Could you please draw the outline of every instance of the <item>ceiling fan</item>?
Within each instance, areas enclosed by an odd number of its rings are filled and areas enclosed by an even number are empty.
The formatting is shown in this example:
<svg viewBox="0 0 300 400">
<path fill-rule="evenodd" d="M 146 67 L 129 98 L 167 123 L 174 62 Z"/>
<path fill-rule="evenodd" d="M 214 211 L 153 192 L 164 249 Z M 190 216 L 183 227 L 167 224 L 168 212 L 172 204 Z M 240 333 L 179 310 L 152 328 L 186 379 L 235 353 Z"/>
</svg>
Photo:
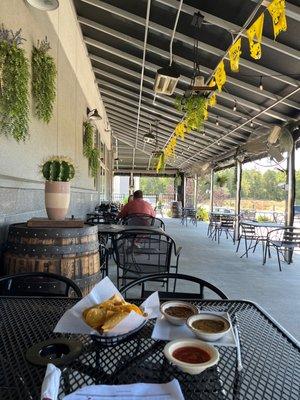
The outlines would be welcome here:
<svg viewBox="0 0 300 400">
<path fill-rule="evenodd" d="M 265 129 L 260 129 L 253 134 L 247 142 L 240 147 L 238 153 L 238 157 L 241 157 L 241 155 L 257 155 L 266 153 L 269 157 L 277 162 L 282 162 L 286 158 L 285 153 L 289 154 L 293 147 L 294 142 L 293 135 L 293 131 L 299 128 L 299 121 L 298 123 L 298 127 L 294 120 L 281 126 L 277 125 L 273 125 L 271 128 Z"/>
</svg>

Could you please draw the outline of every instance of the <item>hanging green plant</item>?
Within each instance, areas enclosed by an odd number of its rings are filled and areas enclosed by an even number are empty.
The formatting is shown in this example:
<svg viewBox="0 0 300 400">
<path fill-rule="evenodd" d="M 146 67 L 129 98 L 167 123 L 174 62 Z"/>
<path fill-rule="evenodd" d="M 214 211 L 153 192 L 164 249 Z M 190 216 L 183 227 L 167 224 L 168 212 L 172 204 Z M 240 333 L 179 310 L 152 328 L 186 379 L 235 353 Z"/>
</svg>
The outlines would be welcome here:
<svg viewBox="0 0 300 400">
<path fill-rule="evenodd" d="M 94 128 L 92 124 L 88 121 L 85 121 L 83 124 L 84 129 L 83 144 L 83 154 L 86 158 L 90 158 L 90 156 L 94 146 Z"/>
<path fill-rule="evenodd" d="M 96 178 L 98 174 L 100 167 L 100 150 L 95 146 L 94 142 L 95 132 L 95 128 L 91 122 L 87 121 L 86 120 L 83 124 L 84 131 L 83 136 L 83 155 L 88 159 L 88 163 L 90 175 L 94 178 Z"/>
<path fill-rule="evenodd" d="M 33 46 L 32 57 L 32 92 L 34 101 L 36 117 L 46 123 L 50 122 L 53 112 L 53 107 L 56 95 L 56 77 L 57 73 L 54 58 L 48 53 L 51 48 L 46 36 L 46 38 L 38 43 L 37 47 Z"/>
<path fill-rule="evenodd" d="M 13 31 L 5 29 L 3 25 L 0 29 L 0 133 L 8 136 L 12 136 L 18 142 L 27 138 L 29 134 L 28 128 L 29 114 L 29 65 L 28 60 L 25 55 L 25 50 L 19 47 L 25 39 L 21 37 L 21 29 L 15 33 Z"/>
<path fill-rule="evenodd" d="M 164 152 L 160 152 L 162 153 L 160 154 L 156 165 L 156 172 L 159 173 L 164 171 L 165 169 L 165 156 Z"/>
<path fill-rule="evenodd" d="M 201 129 L 204 122 L 207 116 L 207 99 L 203 96 L 197 94 L 193 94 L 189 97 L 179 96 L 175 99 L 174 107 L 179 111 L 185 113 L 184 122 L 186 127 L 186 131 L 189 132 L 193 130 L 197 130 Z"/>
<path fill-rule="evenodd" d="M 91 152 L 88 161 L 89 161 L 89 165 L 90 173 L 93 178 L 96 178 L 100 168 L 100 152 L 98 148 L 94 147 Z"/>
<path fill-rule="evenodd" d="M 217 175 L 216 180 L 216 182 L 217 186 L 222 187 L 226 184 L 228 179 L 227 176 L 223 175 Z"/>
</svg>

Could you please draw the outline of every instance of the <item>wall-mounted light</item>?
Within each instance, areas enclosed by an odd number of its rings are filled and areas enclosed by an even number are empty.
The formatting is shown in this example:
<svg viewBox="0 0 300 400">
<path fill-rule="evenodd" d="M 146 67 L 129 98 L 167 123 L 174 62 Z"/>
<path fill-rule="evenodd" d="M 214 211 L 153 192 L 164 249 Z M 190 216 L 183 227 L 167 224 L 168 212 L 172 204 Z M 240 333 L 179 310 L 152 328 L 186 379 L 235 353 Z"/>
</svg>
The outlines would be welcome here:
<svg viewBox="0 0 300 400">
<path fill-rule="evenodd" d="M 237 110 L 237 106 L 236 99 L 234 102 L 233 111 L 236 111 Z"/>
<path fill-rule="evenodd" d="M 102 118 L 99 114 L 97 109 L 92 109 L 91 111 L 88 107 L 87 109 L 87 118 L 90 120 L 102 120 Z"/>
<path fill-rule="evenodd" d="M 262 92 L 263 88 L 263 77 L 261 76 L 260 79 L 259 88 Z"/>
<path fill-rule="evenodd" d="M 172 95 L 175 89 L 180 76 L 180 75 L 178 71 L 175 67 L 171 65 L 171 66 L 161 68 L 157 71 L 155 80 L 154 85 L 154 92 L 157 93 L 161 93 L 167 95 Z"/>
<path fill-rule="evenodd" d="M 218 125 L 219 127 L 219 122 L 218 118 L 219 118 L 217 115 L 215 123 L 217 127 Z"/>
<path fill-rule="evenodd" d="M 59 6 L 59 1 L 57 0 L 25 0 L 29 5 L 33 7 L 42 11 L 52 11 L 58 8 Z"/>
</svg>

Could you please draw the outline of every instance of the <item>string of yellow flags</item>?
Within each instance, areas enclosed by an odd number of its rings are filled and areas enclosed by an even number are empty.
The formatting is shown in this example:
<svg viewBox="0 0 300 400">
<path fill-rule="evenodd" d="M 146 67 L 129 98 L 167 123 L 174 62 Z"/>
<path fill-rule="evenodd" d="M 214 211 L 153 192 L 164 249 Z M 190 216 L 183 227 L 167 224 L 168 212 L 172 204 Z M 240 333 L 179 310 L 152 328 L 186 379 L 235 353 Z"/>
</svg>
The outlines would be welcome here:
<svg viewBox="0 0 300 400">
<path fill-rule="evenodd" d="M 287 24 L 285 10 L 286 5 L 284 0 L 273 0 L 266 9 L 251 25 L 246 31 L 249 43 L 250 54 L 252 58 L 257 60 L 261 58 L 262 51 L 261 47 L 265 13 L 267 10 L 272 19 L 274 38 L 275 41 L 279 33 L 287 30 Z M 185 123 L 184 117 L 176 126 L 173 134 L 168 143 L 163 150 L 161 157 L 163 160 L 163 165 L 167 158 L 175 155 L 175 150 L 178 138 L 184 140 L 186 134 L 189 133 Z M 242 51 L 242 41 L 239 37 L 231 46 L 228 51 L 231 72 L 239 72 L 239 62 Z M 217 86 L 219 92 L 221 92 L 224 85 L 225 85 L 227 78 L 224 61 L 222 59 L 216 68 L 213 77 L 209 83 L 209 86 Z M 205 118 L 206 120 L 208 117 L 208 107 L 215 107 L 217 100 L 215 91 L 209 98 L 206 103 Z M 162 166 L 161 159 L 157 163 L 157 171 L 161 170 Z"/>
</svg>

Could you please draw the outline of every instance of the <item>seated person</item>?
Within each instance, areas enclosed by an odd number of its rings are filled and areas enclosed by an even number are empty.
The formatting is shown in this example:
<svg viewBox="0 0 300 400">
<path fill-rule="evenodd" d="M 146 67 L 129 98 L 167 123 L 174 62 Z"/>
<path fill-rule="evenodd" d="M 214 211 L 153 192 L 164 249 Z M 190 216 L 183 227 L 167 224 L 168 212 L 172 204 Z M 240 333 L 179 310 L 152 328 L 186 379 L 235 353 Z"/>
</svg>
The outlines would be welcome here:
<svg viewBox="0 0 300 400">
<path fill-rule="evenodd" d="M 150 203 L 149 203 L 143 199 L 143 192 L 140 190 L 138 190 L 134 192 L 133 196 L 133 200 L 129 202 L 123 207 L 118 216 L 118 218 L 124 218 L 133 214 L 143 214 L 155 217 L 155 212 L 152 207 Z"/>
</svg>

